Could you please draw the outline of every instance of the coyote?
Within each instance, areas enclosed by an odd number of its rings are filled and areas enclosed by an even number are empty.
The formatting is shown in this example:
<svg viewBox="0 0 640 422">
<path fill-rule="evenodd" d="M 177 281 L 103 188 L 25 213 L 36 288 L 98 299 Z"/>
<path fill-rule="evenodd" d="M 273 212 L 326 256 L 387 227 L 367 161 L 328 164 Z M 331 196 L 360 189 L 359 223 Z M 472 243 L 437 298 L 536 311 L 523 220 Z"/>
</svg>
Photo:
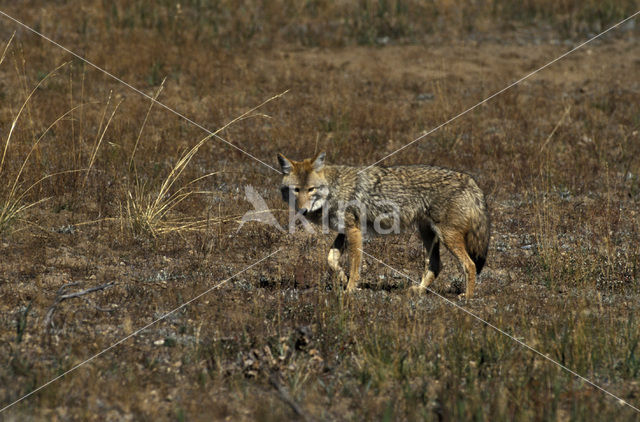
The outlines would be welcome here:
<svg viewBox="0 0 640 422">
<path fill-rule="evenodd" d="M 490 222 L 484 195 L 472 177 L 466 174 L 443 168 L 424 165 L 385 167 L 354 167 L 325 164 L 325 152 L 310 159 L 295 162 L 278 153 L 278 159 L 283 175 L 281 189 L 283 200 L 296 210 L 294 215 L 339 232 L 328 254 L 328 264 L 343 284 L 348 280 L 338 261 L 346 247 L 350 264 L 347 291 L 354 291 L 360 276 L 363 231 L 380 234 L 397 233 L 402 229 L 411 228 L 418 230 L 426 251 L 425 268 L 419 286 L 411 286 L 416 293 L 424 292 L 438 275 L 441 268 L 439 247 L 441 243 L 458 259 L 466 277 L 466 299 L 473 297 L 476 273 L 480 273 L 486 259 L 490 233 Z"/>
</svg>

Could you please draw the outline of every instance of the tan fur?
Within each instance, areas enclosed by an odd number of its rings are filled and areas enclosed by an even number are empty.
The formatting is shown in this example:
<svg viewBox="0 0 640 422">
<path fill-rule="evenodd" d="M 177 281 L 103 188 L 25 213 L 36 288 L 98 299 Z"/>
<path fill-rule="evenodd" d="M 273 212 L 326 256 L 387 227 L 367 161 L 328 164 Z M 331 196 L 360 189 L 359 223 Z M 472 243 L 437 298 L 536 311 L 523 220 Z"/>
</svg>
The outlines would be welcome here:
<svg viewBox="0 0 640 422">
<path fill-rule="evenodd" d="M 281 189 L 284 200 L 289 202 L 312 223 L 324 224 L 339 232 L 329 253 L 328 260 L 329 266 L 343 283 L 347 277 L 339 264 L 340 257 L 346 248 L 350 266 L 347 291 L 355 289 L 359 279 L 362 254 L 362 231 L 385 234 L 396 228 L 418 230 L 427 254 L 424 271 L 420 285 L 413 289 L 423 292 L 437 277 L 441 267 L 439 247 L 441 243 L 457 258 L 465 275 L 466 283 L 466 298 L 472 298 L 474 291 L 476 273 L 480 272 L 485 262 L 489 240 L 490 224 L 484 195 L 470 175 L 443 168 L 423 165 L 388 167 L 364 167 L 330 166 L 324 164 L 325 153 L 321 153 L 312 158 L 299 161 L 290 160 L 282 155 L 277 156 L 283 172 Z"/>
<path fill-rule="evenodd" d="M 360 267 L 362 252 L 362 234 L 360 228 L 357 226 L 351 226 L 346 229 L 348 255 L 350 259 L 350 270 L 349 281 L 347 287 L 347 291 L 352 291 L 356 289 L 360 274 Z"/>
</svg>

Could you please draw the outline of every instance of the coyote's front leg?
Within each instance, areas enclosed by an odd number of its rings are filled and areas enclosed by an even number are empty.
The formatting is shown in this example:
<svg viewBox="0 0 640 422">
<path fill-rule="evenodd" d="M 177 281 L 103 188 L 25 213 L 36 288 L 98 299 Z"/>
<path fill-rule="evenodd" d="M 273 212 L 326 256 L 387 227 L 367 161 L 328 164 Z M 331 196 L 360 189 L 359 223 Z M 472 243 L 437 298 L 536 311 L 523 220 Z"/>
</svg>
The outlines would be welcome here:
<svg viewBox="0 0 640 422">
<path fill-rule="evenodd" d="M 327 258 L 329 266 L 337 275 L 339 281 L 342 285 L 347 282 L 347 278 L 344 271 L 340 265 L 339 260 L 345 248 L 346 242 L 345 236 L 343 233 L 339 233 L 334 241 Z"/>
<path fill-rule="evenodd" d="M 355 290 L 360 276 L 360 269 L 362 254 L 362 233 L 360 228 L 357 224 L 346 229 L 347 244 L 350 266 L 350 274 L 346 292 L 351 292 Z"/>
</svg>

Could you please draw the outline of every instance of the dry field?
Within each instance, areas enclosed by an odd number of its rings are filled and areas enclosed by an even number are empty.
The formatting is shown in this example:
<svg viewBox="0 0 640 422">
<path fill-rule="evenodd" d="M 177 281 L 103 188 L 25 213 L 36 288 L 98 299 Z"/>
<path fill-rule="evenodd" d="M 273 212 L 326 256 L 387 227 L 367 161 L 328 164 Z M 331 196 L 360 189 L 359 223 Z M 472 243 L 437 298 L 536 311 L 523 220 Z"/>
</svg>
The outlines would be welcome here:
<svg viewBox="0 0 640 422">
<path fill-rule="evenodd" d="M 640 400 L 640 36 L 636 17 L 382 162 L 382 166 L 425 162 L 472 173 L 487 196 L 493 224 L 489 255 L 472 301 L 460 302 L 462 275 L 448 251 L 443 253 L 444 269 L 432 288 L 439 294 L 411 297 L 405 291 L 411 280 L 368 257 L 361 291 L 348 296 L 330 276 L 325 258 L 333 236 L 285 232 L 257 221 L 239 225 L 242 214 L 254 208 L 244 193 L 248 185 L 261 195 L 282 226 L 288 217 L 279 195 L 276 152 L 299 159 L 324 149 L 329 163 L 369 165 L 640 9 L 639 1 L 500 1 L 464 2 L 402 0 L 345 2 L 316 1 L 122 1 L 16 2 L 1 0 L 0 9 L 140 90 L 147 98 L 0 14 L 0 409 L 60 375 L 64 376 L 1 412 L 0 420 L 247 420 L 525 420 L 637 420 Z M 417 234 L 371 239 L 363 249 L 414 280 L 420 276 L 424 253 Z M 460 306 L 618 397 L 610 396 L 456 307 Z M 151 101 L 149 96 L 203 127 L 199 127 Z"/>
</svg>

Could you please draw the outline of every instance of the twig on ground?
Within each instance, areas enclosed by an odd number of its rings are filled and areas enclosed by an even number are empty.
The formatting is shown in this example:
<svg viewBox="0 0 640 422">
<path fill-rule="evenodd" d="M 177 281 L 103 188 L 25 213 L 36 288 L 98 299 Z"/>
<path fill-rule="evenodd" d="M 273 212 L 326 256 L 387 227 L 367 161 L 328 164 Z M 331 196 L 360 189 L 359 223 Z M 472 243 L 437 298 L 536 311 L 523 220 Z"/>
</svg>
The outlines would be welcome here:
<svg viewBox="0 0 640 422">
<path fill-rule="evenodd" d="M 53 327 L 53 323 L 52 318 L 58 304 L 65 300 L 75 298 L 82 297 L 88 294 L 105 289 L 114 285 L 115 285 L 115 282 L 110 282 L 102 285 L 96 286 L 83 290 L 65 294 L 65 290 L 70 287 L 76 286 L 80 284 L 78 281 L 73 283 L 69 283 L 62 286 L 58 289 L 56 299 L 47 312 L 44 322 L 45 328 Z M 87 298 L 82 298 L 96 309 L 102 311 L 110 311 L 110 310 L 101 308 L 94 304 Z"/>
</svg>

